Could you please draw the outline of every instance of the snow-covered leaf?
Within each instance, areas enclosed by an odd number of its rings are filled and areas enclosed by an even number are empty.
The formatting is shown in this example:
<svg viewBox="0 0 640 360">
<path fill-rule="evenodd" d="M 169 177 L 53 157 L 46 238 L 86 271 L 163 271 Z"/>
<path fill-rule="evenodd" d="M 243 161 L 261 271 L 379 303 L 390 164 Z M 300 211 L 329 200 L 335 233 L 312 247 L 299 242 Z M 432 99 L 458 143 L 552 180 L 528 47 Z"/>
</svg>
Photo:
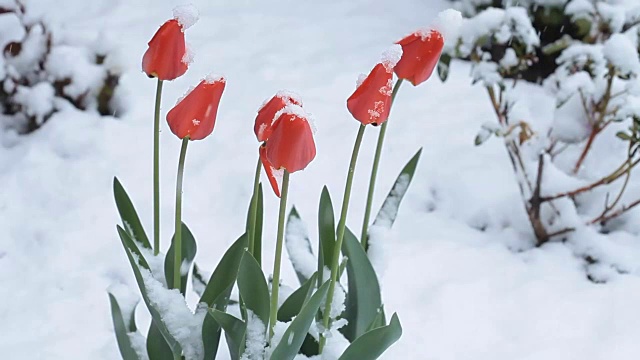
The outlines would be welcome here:
<svg viewBox="0 0 640 360">
<path fill-rule="evenodd" d="M 302 220 L 297 210 L 293 207 L 288 217 L 285 233 L 285 242 L 289 258 L 293 266 L 300 283 L 303 285 L 316 270 L 317 262 L 316 258 L 313 252 L 306 225 Z"/>
<path fill-rule="evenodd" d="M 150 243 L 131 200 L 124 188 L 118 179 L 114 176 L 113 188 L 116 205 L 125 229 L 130 236 L 137 242 L 142 244 L 146 248 L 151 249 Z"/>
<path fill-rule="evenodd" d="M 123 360 L 140 360 L 140 358 L 132 346 L 130 337 L 129 336 L 129 332 L 134 331 L 135 327 L 135 323 L 133 315 L 130 319 L 125 319 L 116 298 L 109 292 L 109 297 L 113 324 L 119 349 Z"/>
<path fill-rule="evenodd" d="M 275 348 L 271 355 L 271 359 L 286 360 L 291 360 L 295 358 L 299 351 L 305 339 L 315 317 L 326 296 L 329 287 L 330 281 L 326 281 L 305 304 L 300 312 L 290 324 L 283 334 L 282 339 Z"/>
<path fill-rule="evenodd" d="M 355 235 L 351 232 L 349 228 L 346 228 L 342 250 L 347 258 L 348 291 L 346 301 L 345 317 L 349 323 L 341 330 L 348 340 L 353 341 L 364 333 L 368 327 L 378 315 L 378 311 L 382 305 L 380 288 L 377 276 L 373 267 L 368 257 Z"/>
<path fill-rule="evenodd" d="M 294 291 L 283 303 L 278 309 L 277 320 L 283 322 L 287 322 L 299 314 L 303 306 L 311 296 L 315 286 L 314 286 L 317 279 L 317 273 L 311 276 L 302 286 Z"/>
<path fill-rule="evenodd" d="M 168 344 L 164 337 L 156 325 L 156 323 L 152 320 L 147 336 L 146 346 L 148 355 L 150 360 L 174 360 L 171 348 Z"/>
<path fill-rule="evenodd" d="M 402 334 L 402 328 L 398 316 L 394 313 L 390 321 L 389 325 L 377 328 L 366 333 L 356 339 L 351 344 L 340 357 L 339 360 L 373 360 L 377 359 L 394 343 L 399 339 Z"/>
<path fill-rule="evenodd" d="M 180 345 L 170 333 L 163 322 L 162 317 L 157 309 L 152 305 L 148 296 L 143 276 L 136 260 L 129 249 L 128 243 L 129 244 L 133 243 L 133 241 L 128 233 L 118 225 L 117 227 L 118 233 L 122 242 L 126 254 L 134 273 L 135 278 L 144 301 L 155 325 L 157 326 L 157 330 L 161 333 L 167 344 L 171 350 L 171 353 L 178 357 L 181 354 L 182 350 Z M 149 268 L 145 261 L 140 261 L 140 265 L 149 272 Z"/>
<path fill-rule="evenodd" d="M 186 287 L 188 279 L 188 274 L 196 254 L 197 250 L 197 245 L 194 236 L 186 224 L 182 223 L 182 249 L 181 253 L 182 257 L 180 270 L 181 272 L 180 292 L 184 295 L 186 292 Z M 175 256 L 174 243 L 175 235 L 172 239 L 171 245 L 166 255 L 164 265 L 164 269 L 167 286 L 171 289 L 174 288 L 173 280 L 174 278 L 174 268 Z"/>
<path fill-rule="evenodd" d="M 380 226 L 386 228 L 391 228 L 396 219 L 400 205 L 406 193 L 411 182 L 421 155 L 422 147 L 406 164 L 398 176 L 395 182 L 383 203 L 373 223 L 373 226 Z"/>
</svg>

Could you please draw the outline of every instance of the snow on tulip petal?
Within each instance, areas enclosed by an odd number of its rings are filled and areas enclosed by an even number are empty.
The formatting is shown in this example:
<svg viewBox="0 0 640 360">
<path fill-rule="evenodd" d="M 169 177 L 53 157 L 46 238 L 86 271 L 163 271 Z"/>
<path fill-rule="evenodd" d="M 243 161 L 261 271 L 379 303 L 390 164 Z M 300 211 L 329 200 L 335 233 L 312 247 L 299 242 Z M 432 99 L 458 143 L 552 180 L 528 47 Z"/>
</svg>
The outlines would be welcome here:
<svg viewBox="0 0 640 360">
<path fill-rule="evenodd" d="M 395 72 L 398 78 L 409 80 L 415 86 L 419 85 L 430 77 L 436 67 L 444 46 L 444 38 L 438 30 L 432 28 L 428 29 L 419 29 L 396 43 L 402 46 L 403 53 L 401 58 L 395 67 Z"/>
<path fill-rule="evenodd" d="M 156 77 L 160 80 L 172 80 L 184 74 L 188 68 L 188 60 L 193 57 L 187 50 L 183 29 L 178 20 L 169 20 L 163 24 L 153 37 L 148 44 L 148 48 L 143 57 L 142 64 L 143 71 L 150 77 Z"/>
<path fill-rule="evenodd" d="M 292 173 L 303 169 L 315 158 L 316 152 L 315 143 L 313 137 L 313 131 L 308 120 L 309 117 L 300 106 L 290 104 L 278 112 L 276 122 L 273 130 L 266 144 L 266 153 L 268 161 L 272 164 L 275 169 L 279 169 L 283 168 Z"/>
<path fill-rule="evenodd" d="M 266 146 L 263 144 L 259 149 L 259 153 L 262 164 L 270 184 L 276 196 L 279 197 L 281 196 L 281 190 L 283 174 L 284 173 L 283 169 L 275 169 L 272 165 L 267 158 L 266 151 Z"/>
<path fill-rule="evenodd" d="M 198 21 L 199 17 L 199 13 L 196 7 L 192 4 L 182 5 L 178 6 L 173 9 L 173 13 L 174 19 L 178 21 L 184 30 L 192 26 Z"/>
<path fill-rule="evenodd" d="M 210 77 L 203 80 L 192 90 L 185 95 L 167 114 L 167 121 L 172 132 L 181 139 L 187 136 L 192 140 L 200 140 L 210 135 L 213 130 L 216 120 L 219 103 L 227 81 L 222 77 Z"/>
<path fill-rule="evenodd" d="M 393 80 L 393 69 L 383 63 L 378 63 L 363 81 L 360 77 L 359 84 L 355 91 L 347 100 L 347 107 L 353 117 L 364 125 L 370 124 L 379 125 L 386 121 L 388 117 L 390 109 Z"/>
<path fill-rule="evenodd" d="M 290 104 L 302 106 L 302 102 L 297 94 L 285 90 L 281 90 L 273 97 L 262 104 L 258 111 L 254 126 L 254 131 L 258 141 L 262 142 L 267 140 L 273 130 L 273 128 L 276 118 L 276 114 L 285 107 Z"/>
</svg>

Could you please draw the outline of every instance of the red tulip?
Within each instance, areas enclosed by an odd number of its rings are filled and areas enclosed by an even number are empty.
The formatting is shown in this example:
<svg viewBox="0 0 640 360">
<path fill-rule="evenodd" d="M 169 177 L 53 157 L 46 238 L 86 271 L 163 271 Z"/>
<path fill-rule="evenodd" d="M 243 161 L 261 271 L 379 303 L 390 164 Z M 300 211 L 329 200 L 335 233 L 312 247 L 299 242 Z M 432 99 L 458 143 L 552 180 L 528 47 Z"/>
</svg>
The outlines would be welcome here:
<svg viewBox="0 0 640 360">
<path fill-rule="evenodd" d="M 213 130 L 215 124 L 219 103 L 227 81 L 222 77 L 209 76 L 203 80 L 191 91 L 184 96 L 168 113 L 166 117 L 170 128 L 173 133 L 182 139 L 187 136 L 192 140 L 198 140 L 203 139 L 209 135 Z"/>
<path fill-rule="evenodd" d="M 401 58 L 395 67 L 395 72 L 398 78 L 409 80 L 415 86 L 419 85 L 430 77 L 436 67 L 444 46 L 444 39 L 441 33 L 433 29 L 428 30 L 420 30 L 408 35 L 396 43 L 402 46 L 403 53 Z"/>
<path fill-rule="evenodd" d="M 283 168 L 292 173 L 303 169 L 315 158 L 316 152 L 315 144 L 311 127 L 307 116 L 302 108 L 296 105 L 288 105 L 276 115 L 277 117 L 275 126 L 266 144 L 266 155 L 268 160 L 276 170 Z"/>
<path fill-rule="evenodd" d="M 190 59 L 186 47 L 183 27 L 175 18 L 164 23 L 149 42 L 149 46 L 143 57 L 142 64 L 143 71 L 150 77 L 156 77 L 161 80 L 172 80 L 184 74 L 187 70 Z"/>
<path fill-rule="evenodd" d="M 364 125 L 370 124 L 377 125 L 381 124 L 388 119 L 391 102 L 393 67 L 387 64 L 379 63 L 373 69 L 369 75 L 358 86 L 354 92 L 347 101 L 347 108 L 356 120 L 360 121 Z"/>
<path fill-rule="evenodd" d="M 281 169 L 279 170 L 274 168 L 267 158 L 267 152 L 265 144 L 260 146 L 259 151 L 260 159 L 264 168 L 269 181 L 272 188 L 276 196 L 280 198 L 281 194 L 280 190 L 283 174 L 283 170 Z"/>
<path fill-rule="evenodd" d="M 254 131 L 259 142 L 263 142 L 267 140 L 272 132 L 276 119 L 275 117 L 278 112 L 288 105 L 291 104 L 302 106 L 301 102 L 297 95 L 286 91 L 280 91 L 273 97 L 262 105 L 259 110 L 255 122 Z"/>
</svg>

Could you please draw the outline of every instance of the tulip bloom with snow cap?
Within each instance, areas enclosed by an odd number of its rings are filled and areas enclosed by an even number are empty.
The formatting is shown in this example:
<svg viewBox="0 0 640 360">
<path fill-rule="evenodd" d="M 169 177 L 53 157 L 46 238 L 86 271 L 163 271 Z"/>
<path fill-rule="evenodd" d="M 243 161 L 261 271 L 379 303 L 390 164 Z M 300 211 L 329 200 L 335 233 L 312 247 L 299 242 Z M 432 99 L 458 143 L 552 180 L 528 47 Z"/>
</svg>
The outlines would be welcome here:
<svg viewBox="0 0 640 360">
<path fill-rule="evenodd" d="M 181 139 L 189 137 L 189 140 L 199 140 L 203 139 L 212 133 L 216 120 L 219 103 L 226 84 L 225 78 L 221 76 L 209 75 L 199 83 L 196 87 L 191 90 L 181 99 L 177 103 L 167 114 L 167 121 L 172 132 Z"/>
<path fill-rule="evenodd" d="M 290 104 L 302 106 L 302 102 L 297 94 L 285 90 L 281 90 L 269 100 L 264 102 L 264 104 L 259 108 L 257 116 L 255 120 L 254 131 L 259 142 L 263 142 L 267 140 L 271 134 L 276 120 L 276 114 L 285 107 Z"/>
<path fill-rule="evenodd" d="M 395 45 L 383 54 L 381 62 L 374 66 L 369 75 L 361 75 L 358 80 L 356 90 L 347 100 L 347 107 L 353 117 L 364 125 L 371 124 L 375 126 L 380 125 L 388 119 L 392 98 L 393 74 L 395 65 L 400 59 L 402 55 L 402 51 L 400 45 Z"/>
<path fill-rule="evenodd" d="M 174 18 L 165 22 L 159 29 L 148 44 L 148 48 L 143 57 L 142 64 L 143 71 L 150 77 L 155 77 L 161 80 L 172 80 L 182 75 L 186 72 L 193 57 L 189 50 L 185 40 L 184 31 L 198 21 L 198 12 L 192 5 L 178 6 L 173 10 Z"/>
<path fill-rule="evenodd" d="M 397 42 L 402 48 L 403 53 L 402 57 L 395 67 L 395 72 L 398 78 L 408 80 L 415 86 L 420 84 L 429 79 L 437 65 L 445 44 L 445 38 L 453 38 L 462 19 L 460 12 L 453 10 L 447 10 L 440 13 L 432 26 L 416 30 Z"/>
</svg>

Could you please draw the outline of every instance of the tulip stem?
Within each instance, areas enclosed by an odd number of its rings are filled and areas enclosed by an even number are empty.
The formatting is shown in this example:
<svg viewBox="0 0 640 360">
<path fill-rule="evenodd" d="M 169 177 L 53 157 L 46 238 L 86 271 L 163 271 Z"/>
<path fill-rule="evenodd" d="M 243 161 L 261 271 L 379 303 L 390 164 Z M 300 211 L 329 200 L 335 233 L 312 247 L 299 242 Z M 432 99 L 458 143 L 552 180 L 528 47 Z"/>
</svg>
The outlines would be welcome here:
<svg viewBox="0 0 640 360">
<path fill-rule="evenodd" d="M 361 243 L 366 252 L 368 248 L 368 229 L 370 218 L 373 198 L 374 194 L 377 175 L 387 126 L 389 120 L 387 119 L 381 126 L 378 138 L 370 179 L 369 186 L 361 235 Z M 392 91 L 391 106 L 393 105 L 397 93 L 404 79 L 398 79 Z"/>
<path fill-rule="evenodd" d="M 258 195 L 260 178 L 261 172 L 261 168 L 262 164 L 260 158 L 258 158 L 255 174 L 253 188 L 253 194 L 251 200 L 249 216 L 248 243 L 248 251 L 252 254 L 259 264 L 261 263 L 260 258 L 261 258 L 260 254 L 256 254 L 255 242 L 256 236 L 257 211 Z"/>
<path fill-rule="evenodd" d="M 338 274 L 341 250 L 345 232 L 348 208 L 355 169 L 358 155 L 364 132 L 366 125 L 360 125 L 353 149 L 351 158 L 344 192 L 340 218 L 337 230 L 337 238 L 332 257 L 332 261 L 330 282 L 323 314 L 323 323 L 325 331 L 329 329 L 331 318 L 331 312 L 333 297 L 336 285 L 338 281 Z M 322 355 L 322 350 L 326 342 L 325 336 L 321 332 L 319 345 L 320 353 Z"/>
<path fill-rule="evenodd" d="M 189 140 L 189 135 L 182 139 L 182 144 L 179 159 L 176 186 L 176 197 L 175 220 L 174 251 L 174 262 L 173 285 L 173 289 L 181 289 L 181 276 L 182 254 L 182 223 L 181 219 L 182 211 L 182 187 L 184 171 L 184 166 L 187 147 Z"/>
<path fill-rule="evenodd" d="M 280 203 L 276 244 L 276 249 L 273 272 L 272 285 L 270 308 L 269 334 L 270 341 L 274 334 L 274 329 L 277 319 L 279 287 L 281 262 L 284 234 L 285 216 L 289 182 L 289 173 L 286 169 L 284 171 Z"/>
<path fill-rule="evenodd" d="M 154 123 L 153 155 L 153 175 L 154 207 L 154 254 L 156 257 L 159 253 L 160 247 L 160 205 L 159 172 L 159 146 L 160 124 L 160 110 L 162 90 L 163 80 L 158 79 L 157 85 L 155 102 Z"/>
</svg>

